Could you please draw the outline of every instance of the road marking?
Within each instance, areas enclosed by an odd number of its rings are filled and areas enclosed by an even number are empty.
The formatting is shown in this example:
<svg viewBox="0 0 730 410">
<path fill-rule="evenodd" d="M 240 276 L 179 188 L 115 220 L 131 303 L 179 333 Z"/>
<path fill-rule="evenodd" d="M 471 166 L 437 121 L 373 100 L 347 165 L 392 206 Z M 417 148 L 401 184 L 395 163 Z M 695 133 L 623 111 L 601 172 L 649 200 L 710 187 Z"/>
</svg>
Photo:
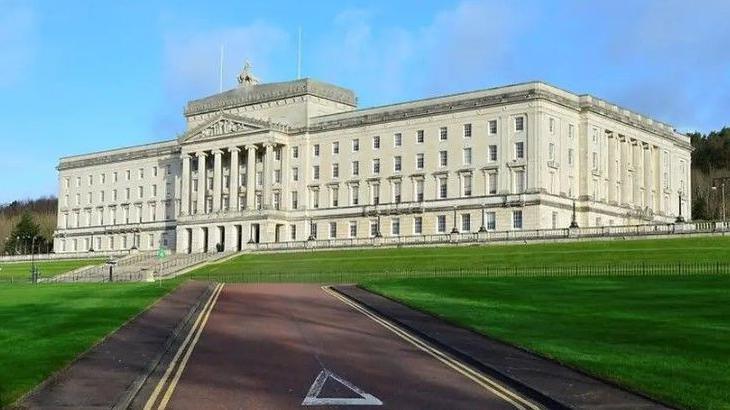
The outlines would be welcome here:
<svg viewBox="0 0 730 410">
<path fill-rule="evenodd" d="M 301 405 L 306 406 L 337 405 L 335 406 L 352 405 L 370 405 L 379 406 L 383 404 L 378 398 L 364 391 L 331 371 L 327 369 L 323 369 L 314 381 Z M 344 398 L 318 397 L 325 383 L 330 377 L 360 396 L 359 398 Z"/>
<path fill-rule="evenodd" d="M 470 379 L 487 390 L 513 405 L 515 408 L 524 410 L 529 409 L 538 410 L 539 406 L 520 396 L 498 382 L 488 377 L 479 371 L 466 364 L 449 354 L 438 349 L 420 338 L 405 330 L 391 321 L 380 316 L 371 311 L 358 302 L 335 291 L 329 286 L 323 286 L 322 289 L 329 294 L 363 314 L 408 342 L 423 351 Z"/>
<path fill-rule="evenodd" d="M 178 366 L 178 371 L 168 387 L 158 408 L 161 410 L 165 408 L 180 375 L 202 331 L 224 285 L 219 283 L 214 289 L 200 313 L 198 315 L 195 322 L 167 368 L 163 376 L 158 383 L 144 406 L 144 410 L 151 410 L 170 376 L 172 372 L 178 364 L 180 358 L 185 351 L 184 361 Z"/>
</svg>

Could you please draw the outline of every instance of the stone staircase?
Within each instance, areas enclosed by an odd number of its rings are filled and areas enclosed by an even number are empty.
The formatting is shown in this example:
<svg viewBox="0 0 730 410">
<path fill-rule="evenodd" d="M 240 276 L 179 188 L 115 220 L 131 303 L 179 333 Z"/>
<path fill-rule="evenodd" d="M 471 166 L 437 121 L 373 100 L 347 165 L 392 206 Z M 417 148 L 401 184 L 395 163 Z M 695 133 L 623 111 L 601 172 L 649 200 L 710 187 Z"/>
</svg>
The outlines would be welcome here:
<svg viewBox="0 0 730 410">
<path fill-rule="evenodd" d="M 155 252 L 146 252 L 127 256 L 117 259 L 112 267 L 111 281 L 151 281 L 159 279 L 168 279 L 176 277 L 199 265 L 214 262 L 234 255 L 236 252 L 227 252 L 208 254 L 204 253 L 188 254 L 171 254 L 160 262 Z M 51 278 L 41 279 L 42 282 L 110 282 L 110 276 L 109 271 L 110 265 L 104 264 L 70 272 Z"/>
</svg>

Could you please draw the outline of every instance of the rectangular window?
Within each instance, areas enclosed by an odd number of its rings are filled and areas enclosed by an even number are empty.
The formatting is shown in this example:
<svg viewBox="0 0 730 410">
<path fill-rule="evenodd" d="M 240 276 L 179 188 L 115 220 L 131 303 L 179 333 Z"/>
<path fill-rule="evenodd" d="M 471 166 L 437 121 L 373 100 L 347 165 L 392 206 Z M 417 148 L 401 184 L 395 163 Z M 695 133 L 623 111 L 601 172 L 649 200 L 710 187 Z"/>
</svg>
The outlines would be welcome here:
<svg viewBox="0 0 730 410">
<path fill-rule="evenodd" d="M 515 150 L 514 155 L 515 153 L 515 159 L 523 159 L 524 157 L 524 142 L 516 142 L 515 145 Z"/>
<path fill-rule="evenodd" d="M 416 143 L 420 144 L 423 143 L 424 143 L 424 130 L 417 130 L 416 135 Z"/>
<path fill-rule="evenodd" d="M 400 133 L 395 133 L 394 136 L 394 146 L 396 147 L 400 147 L 402 144 L 402 134 Z"/>
<path fill-rule="evenodd" d="M 447 151 L 440 151 L 439 154 L 439 163 L 440 167 L 446 167 L 448 164 L 448 156 Z"/>
<path fill-rule="evenodd" d="M 359 161 L 352 161 L 352 175 L 354 176 L 358 176 L 359 174 Z"/>
<path fill-rule="evenodd" d="M 153 176 L 156 177 L 158 176 L 158 168 L 157 166 L 153 166 Z"/>
<path fill-rule="evenodd" d="M 380 194 L 380 188 L 379 190 L 380 184 L 378 183 L 375 183 L 371 184 L 371 191 L 372 205 L 377 205 L 381 202 L 379 200 Z"/>
<path fill-rule="evenodd" d="M 313 147 L 313 156 L 318 157 L 320 154 L 320 145 L 318 144 L 314 144 Z"/>
<path fill-rule="evenodd" d="M 568 165 L 573 165 L 573 161 L 574 151 L 573 149 L 569 149 L 568 152 Z"/>
<path fill-rule="evenodd" d="M 472 135 L 472 124 L 468 123 L 463 125 L 463 137 L 466 138 L 470 138 Z"/>
<path fill-rule="evenodd" d="M 292 224 L 291 226 L 290 224 L 290 239 L 291 241 L 295 241 L 296 239 L 296 225 Z"/>
<path fill-rule="evenodd" d="M 281 209 L 280 208 L 280 202 L 281 196 L 279 192 L 275 192 L 274 191 L 272 200 L 273 204 L 272 204 L 274 209 L 277 210 Z"/>
<path fill-rule="evenodd" d="M 319 189 L 313 189 L 312 192 L 312 207 L 315 208 L 319 208 Z"/>
<path fill-rule="evenodd" d="M 439 135 L 440 141 L 444 141 L 447 140 L 448 136 L 448 131 L 447 127 L 441 127 L 439 133 Z"/>
<path fill-rule="evenodd" d="M 463 164 L 466 165 L 471 165 L 472 163 L 472 148 L 468 147 L 463 149 Z"/>
<path fill-rule="evenodd" d="M 515 175 L 515 179 L 514 183 L 515 191 L 514 193 L 522 193 L 524 192 L 525 184 L 525 175 L 524 171 L 517 171 L 513 174 Z"/>
<path fill-rule="evenodd" d="M 274 171 L 274 183 L 280 184 L 281 182 L 281 170 L 277 169 L 275 170 Z M 227 179 L 226 180 L 224 183 L 224 186 L 229 186 L 229 183 Z"/>
<path fill-rule="evenodd" d="M 359 150 L 359 139 L 353 139 L 352 142 L 352 151 L 354 152 L 358 152 Z"/>
<path fill-rule="evenodd" d="M 463 195 L 467 197 L 471 196 L 472 194 L 472 175 L 467 174 L 463 176 Z"/>
<path fill-rule="evenodd" d="M 416 155 L 416 169 L 420 170 L 424 168 L 424 155 L 423 153 L 419 153 L 417 154 Z"/>
<path fill-rule="evenodd" d="M 497 161 L 497 146 L 495 145 L 489 145 L 488 149 L 488 153 L 489 157 L 488 158 L 490 162 L 494 162 Z"/>
<path fill-rule="evenodd" d="M 334 207 L 338 207 L 339 205 L 339 189 L 336 187 L 332 187 L 330 192 L 331 198 L 331 206 Z"/>
<path fill-rule="evenodd" d="M 513 212 L 513 229 L 522 229 L 523 225 L 523 215 L 521 210 L 516 210 L 514 211 Z"/>
<path fill-rule="evenodd" d="M 597 152 L 593 152 L 592 155 L 592 168 L 594 171 L 598 170 L 598 154 Z"/>
<path fill-rule="evenodd" d="M 497 133 L 497 120 L 490 120 L 488 123 L 489 134 L 493 135 Z"/>
<path fill-rule="evenodd" d="M 380 172 L 380 159 L 377 158 L 372 160 L 372 170 L 373 174 L 379 174 Z"/>
<path fill-rule="evenodd" d="M 138 171 L 138 173 L 139 179 L 143 179 L 144 177 L 144 169 L 142 168 L 141 167 Z"/>
<path fill-rule="evenodd" d="M 351 185 L 350 189 L 351 191 L 351 205 L 358 205 L 359 203 L 359 185 Z"/>
<path fill-rule="evenodd" d="M 524 117 L 522 116 L 518 116 L 516 117 L 515 118 L 515 123 L 514 121 L 515 127 L 515 131 L 524 131 Z"/>
<path fill-rule="evenodd" d="M 496 228 L 496 213 L 494 212 L 487 212 L 485 213 L 486 223 L 486 229 L 491 230 L 495 230 Z"/>
<path fill-rule="evenodd" d="M 318 180 L 320 177 L 320 169 L 319 165 L 314 165 L 313 168 L 313 179 Z"/>
<path fill-rule="evenodd" d="M 399 181 L 394 181 L 392 186 L 393 192 L 393 202 L 398 203 L 402 202 L 401 201 L 401 182 Z"/>
<path fill-rule="evenodd" d="M 88 185 L 91 186 L 93 185 L 93 175 L 88 175 Z"/>
<path fill-rule="evenodd" d="M 569 124 L 568 127 L 568 136 L 571 140 L 574 136 L 574 126 L 573 124 Z"/>
<path fill-rule="evenodd" d="M 339 165 L 338 163 L 334 163 L 333 165 L 332 163 L 332 177 L 335 178 L 339 178 Z"/>
<path fill-rule="evenodd" d="M 151 196 L 154 197 L 158 196 L 157 195 L 157 186 L 158 185 L 154 184 L 152 186 L 152 192 Z"/>
<path fill-rule="evenodd" d="M 446 231 L 446 215 L 438 215 L 437 218 L 437 229 L 438 233 L 445 233 Z"/>
<path fill-rule="evenodd" d="M 379 231 L 377 222 L 371 222 L 370 225 L 370 236 L 373 237 L 379 236 L 378 235 L 378 233 Z"/>
<path fill-rule="evenodd" d="M 130 170 L 126 170 L 125 173 L 126 180 L 129 181 L 131 178 L 131 172 Z"/>
<path fill-rule="evenodd" d="M 448 191 L 447 190 L 448 187 L 447 182 L 447 177 L 440 177 L 438 178 L 439 188 L 439 199 L 446 199 Z"/>
<path fill-rule="evenodd" d="M 291 201 L 291 208 L 294 209 L 298 209 L 298 192 L 296 191 L 291 191 L 290 195 Z"/>
<path fill-rule="evenodd" d="M 391 234 L 395 236 L 400 235 L 400 219 L 398 218 L 393 218 L 391 222 Z"/>
<path fill-rule="evenodd" d="M 293 146 L 292 149 L 292 158 L 298 158 L 299 154 L 298 146 Z"/>
<path fill-rule="evenodd" d="M 299 179 L 298 167 L 294 167 L 293 169 L 292 167 L 292 180 L 294 181 L 298 181 Z"/>
<path fill-rule="evenodd" d="M 548 158 L 550 161 L 554 161 L 555 157 L 555 144 L 553 143 L 549 143 L 548 150 Z"/>
<path fill-rule="evenodd" d="M 378 136 L 374 136 L 373 139 L 372 143 L 373 149 L 379 149 L 380 147 L 380 137 Z"/>
<path fill-rule="evenodd" d="M 549 131 L 550 133 L 554 133 L 555 129 L 555 122 L 554 118 L 549 118 Z"/>
<path fill-rule="evenodd" d="M 418 179 L 417 181 L 416 179 L 416 201 L 421 203 L 424 199 L 424 182 L 422 179 Z"/>
<path fill-rule="evenodd" d="M 355 221 L 350 221 L 349 226 L 349 234 L 350 238 L 354 238 L 357 237 L 357 222 Z"/>
<path fill-rule="evenodd" d="M 317 238 L 317 225 L 315 222 L 311 222 L 310 225 L 310 236 L 315 239 Z"/>
<path fill-rule="evenodd" d="M 337 236 L 337 226 L 336 222 L 330 222 L 329 225 L 329 235 L 330 239 L 335 239 Z"/>
<path fill-rule="evenodd" d="M 414 217 L 414 234 L 422 234 L 422 228 L 423 222 L 422 217 L 418 216 L 416 217 Z"/>
<path fill-rule="evenodd" d="M 333 155 L 339 154 L 339 142 L 336 141 L 332 143 L 332 151 Z"/>
<path fill-rule="evenodd" d="M 394 172 L 400 172 L 401 170 L 402 164 L 402 160 L 401 156 L 395 156 L 394 159 Z"/>
<path fill-rule="evenodd" d="M 471 230 L 471 215 L 469 214 L 462 214 L 461 217 L 462 232 L 470 232 Z"/>
</svg>

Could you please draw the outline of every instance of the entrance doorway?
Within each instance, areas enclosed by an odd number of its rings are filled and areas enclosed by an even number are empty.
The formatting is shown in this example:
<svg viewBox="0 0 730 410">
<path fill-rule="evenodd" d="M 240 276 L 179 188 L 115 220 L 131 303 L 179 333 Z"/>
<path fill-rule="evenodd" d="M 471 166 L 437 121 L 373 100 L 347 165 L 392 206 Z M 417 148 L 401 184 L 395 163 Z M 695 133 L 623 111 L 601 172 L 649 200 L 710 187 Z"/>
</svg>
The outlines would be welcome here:
<svg viewBox="0 0 730 410">
<path fill-rule="evenodd" d="M 242 226 L 240 225 L 235 225 L 235 232 L 236 248 L 237 252 L 242 250 Z"/>
<path fill-rule="evenodd" d="M 203 252 L 208 252 L 209 233 L 208 228 L 202 228 L 203 239 L 202 244 L 203 244 L 202 249 Z"/>
</svg>

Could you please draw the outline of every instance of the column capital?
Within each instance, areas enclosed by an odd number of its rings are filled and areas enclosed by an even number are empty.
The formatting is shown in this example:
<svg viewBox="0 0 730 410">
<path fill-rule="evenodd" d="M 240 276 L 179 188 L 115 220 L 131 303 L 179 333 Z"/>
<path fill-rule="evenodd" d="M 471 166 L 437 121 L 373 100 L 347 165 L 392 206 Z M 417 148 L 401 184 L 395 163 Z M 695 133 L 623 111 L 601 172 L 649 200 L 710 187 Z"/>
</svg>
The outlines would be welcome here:
<svg viewBox="0 0 730 410">
<path fill-rule="evenodd" d="M 212 152 L 213 155 L 219 156 L 223 154 L 223 151 L 220 149 L 213 149 Z"/>
<path fill-rule="evenodd" d="M 181 153 L 181 158 L 184 159 L 189 159 L 191 158 L 191 154 L 189 153 L 183 153 L 182 155 Z"/>
<path fill-rule="evenodd" d="M 251 144 L 248 144 L 244 146 L 245 149 L 251 151 L 251 150 L 255 151 L 259 148 L 255 145 Z"/>
<path fill-rule="evenodd" d="M 203 151 L 198 151 L 200 152 L 196 152 L 195 155 L 199 158 L 203 158 L 207 156 L 207 154 Z"/>
<path fill-rule="evenodd" d="M 264 148 L 268 150 L 273 148 L 276 144 L 277 143 L 270 142 L 267 142 L 263 143 Z"/>
<path fill-rule="evenodd" d="M 229 152 L 240 152 L 241 149 L 238 146 L 228 147 Z"/>
</svg>

